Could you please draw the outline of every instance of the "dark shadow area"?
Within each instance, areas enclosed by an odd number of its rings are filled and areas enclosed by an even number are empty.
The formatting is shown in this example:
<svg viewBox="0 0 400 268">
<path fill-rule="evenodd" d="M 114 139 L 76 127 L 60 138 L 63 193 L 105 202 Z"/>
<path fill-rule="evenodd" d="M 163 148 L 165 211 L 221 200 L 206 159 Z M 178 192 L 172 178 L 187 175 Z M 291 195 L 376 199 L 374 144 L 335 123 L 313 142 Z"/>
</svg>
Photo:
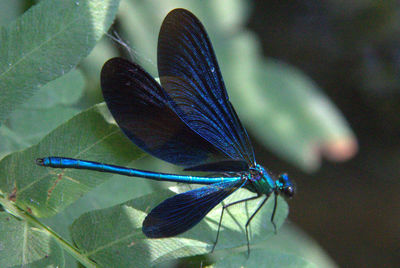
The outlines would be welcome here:
<svg viewBox="0 0 400 268">
<path fill-rule="evenodd" d="M 254 3 L 248 26 L 257 33 L 262 42 L 265 56 L 283 60 L 297 66 L 312 77 L 343 113 L 349 122 L 359 141 L 359 151 L 356 157 L 345 163 L 324 162 L 321 169 L 315 174 L 307 175 L 294 168 L 287 171 L 297 184 L 298 190 L 296 197 L 290 202 L 290 218 L 321 244 L 340 267 L 398 267 L 400 263 L 400 194 L 400 116 L 400 38 L 398 25 L 400 8 L 396 1 L 309 1 L 305 0 L 293 1 L 259 1 Z M 267 162 L 263 163 L 273 170 L 286 170 L 288 165 L 266 152 L 260 152 L 262 147 L 255 144 L 257 158 Z"/>
</svg>

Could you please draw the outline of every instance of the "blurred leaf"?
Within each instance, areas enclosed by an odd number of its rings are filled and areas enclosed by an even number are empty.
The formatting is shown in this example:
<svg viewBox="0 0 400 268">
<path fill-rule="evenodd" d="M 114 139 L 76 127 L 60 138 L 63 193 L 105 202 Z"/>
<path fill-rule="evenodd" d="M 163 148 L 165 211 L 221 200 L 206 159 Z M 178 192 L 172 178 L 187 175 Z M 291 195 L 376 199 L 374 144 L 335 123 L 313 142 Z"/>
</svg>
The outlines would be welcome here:
<svg viewBox="0 0 400 268">
<path fill-rule="evenodd" d="M 224 50 L 221 50 L 222 68 L 231 99 L 240 117 L 251 132 L 262 142 L 282 157 L 309 171 L 317 169 L 320 165 L 320 161 L 323 154 L 336 161 L 345 160 L 354 155 L 357 149 L 357 143 L 355 137 L 341 113 L 322 92 L 315 83 L 298 69 L 285 63 L 270 59 L 266 61 L 260 56 L 261 51 L 258 47 L 257 41 L 251 33 L 241 33 L 232 38 L 229 42 L 225 42 Z M 225 63 L 229 59 L 229 64 Z"/>
<path fill-rule="evenodd" d="M 25 103 L 15 110 L 11 114 L 4 124 L 0 126 L 0 138 L 2 142 L 0 144 L 0 158 L 8 153 L 23 149 L 36 143 L 48 133 L 59 125 L 79 112 L 78 108 L 73 107 L 81 96 L 83 92 L 84 81 L 80 72 L 75 70 L 55 80 L 50 82 L 43 87 Z"/>
<path fill-rule="evenodd" d="M 14 22 L 1 29 L 0 44 L 0 122 L 4 121 L 16 107 L 33 95 L 41 86 L 71 70 L 82 58 L 86 57 L 112 22 L 118 6 L 119 0 L 101 1 L 97 0 L 79 1 L 58 1 L 44 0 L 35 5 Z"/>
<path fill-rule="evenodd" d="M 293 255 L 286 254 L 281 252 L 276 252 L 265 249 L 252 249 L 251 252 L 250 258 L 248 259 L 245 253 L 233 255 L 229 255 L 223 258 L 218 260 L 213 267 L 217 268 L 226 267 L 257 267 L 261 266 L 274 267 L 318 267 L 313 264 L 305 260 L 300 257 Z"/>
<path fill-rule="evenodd" d="M 148 211 L 172 195 L 171 191 L 163 190 L 138 198 L 117 206 L 87 213 L 83 215 L 74 222 L 71 228 L 72 238 L 77 247 L 98 264 L 107 267 L 128 267 L 133 265 L 137 267 L 147 267 L 173 259 L 209 253 L 215 240 L 221 210 L 221 206 L 211 211 L 200 223 L 190 230 L 176 237 L 165 239 L 148 239 L 142 232 L 142 223 Z M 225 214 L 221 229 L 220 238 L 216 249 L 214 253 L 223 256 L 234 252 L 225 249 L 236 249 L 242 252 L 247 252 L 247 244 L 244 232 L 244 225 L 250 215 L 257 207 L 261 200 L 252 202 L 242 203 L 229 208 L 229 212 Z M 268 238 L 273 232 L 272 224 L 266 219 L 270 218 L 273 206 L 272 197 L 251 222 L 251 244 L 253 245 Z M 276 217 L 276 223 L 278 227 L 283 224 L 288 212 L 288 208 L 286 203 L 283 199 L 279 199 Z M 246 190 L 240 190 L 226 200 L 227 203 L 255 195 Z M 188 187 L 179 188 L 179 192 Z"/>
<path fill-rule="evenodd" d="M 296 256 L 314 264 L 316 267 L 333 268 L 337 267 L 337 266 L 327 253 L 318 245 L 319 244 L 306 234 L 294 224 L 290 221 L 286 221 L 276 235 L 271 237 L 265 242 L 260 244 L 260 248 L 272 250 L 279 252 L 284 252 L 293 256 Z"/>
<path fill-rule="evenodd" d="M 354 155 L 357 150 L 357 141 L 343 116 L 322 92 L 316 84 L 302 72 L 294 67 L 274 60 L 265 60 L 263 56 L 256 37 L 248 31 L 242 29 L 246 16 L 248 8 L 242 1 L 230 1 L 229 5 L 222 1 L 191 1 L 180 2 L 172 1 L 166 1 L 161 4 L 154 1 L 149 1 L 145 4 L 135 1 L 123 2 L 123 7 L 119 16 L 124 33 L 128 36 L 133 48 L 134 55 L 149 72 L 156 74 L 155 60 L 157 41 L 157 33 L 167 12 L 178 6 L 187 8 L 197 16 L 205 26 L 215 49 L 228 91 L 232 101 L 239 115 L 251 134 L 255 135 L 260 141 L 282 157 L 290 161 L 305 170 L 311 171 L 319 167 L 322 156 L 338 161 L 346 160 Z M 225 14 L 234 14 L 227 19 Z"/>
<path fill-rule="evenodd" d="M 159 12 L 151 11 L 152 2 L 148 2 L 147 5 L 141 4 L 137 1 L 122 1 L 120 10 L 117 17 L 121 20 L 122 36 L 126 36 L 128 45 L 132 48 L 131 53 L 134 61 L 139 63 L 150 73 L 154 76 L 158 76 L 156 70 L 156 53 L 157 39 L 158 35 L 156 34 L 159 30 L 159 26 L 161 22 L 162 18 L 159 14 Z M 158 6 L 163 6 L 166 1 L 159 1 Z"/>
<path fill-rule="evenodd" d="M 3 267 L 64 267 L 64 252 L 52 236 L 48 233 L 27 222 L 20 220 L 5 212 L 0 212 L 0 266 Z"/>
<path fill-rule="evenodd" d="M 50 108 L 57 105 L 68 105 L 75 104 L 79 100 L 82 95 L 82 88 L 84 84 L 84 78 L 79 70 L 73 70 L 67 74 L 57 79 L 50 82 L 41 88 L 38 93 L 21 106 L 24 108 L 29 109 Z"/>
<path fill-rule="evenodd" d="M 236 107 L 239 115 L 258 139 L 279 155 L 291 161 L 307 170 L 314 170 L 319 167 L 322 152 L 333 158 L 346 158 L 354 154 L 357 147 L 355 137 L 344 118 L 341 114 L 321 91 L 314 82 L 293 66 L 271 59 L 266 62 L 259 60 L 259 50 L 253 36 L 248 34 L 241 34 L 231 41 L 230 47 L 226 47 L 223 54 L 223 58 L 234 58 L 234 63 L 227 68 L 230 79 L 226 80 L 232 90 L 230 95 L 233 103 L 237 103 Z"/>
<path fill-rule="evenodd" d="M 101 92 L 100 81 L 100 74 L 103 64 L 110 58 L 118 56 L 117 50 L 115 48 L 111 43 L 108 36 L 104 36 L 97 44 L 90 54 L 79 64 L 80 69 L 82 70 L 85 75 L 87 81 L 89 81 L 85 86 L 85 90 L 86 96 L 90 102 L 90 106 L 96 103 L 103 101 L 103 97 Z"/>
<path fill-rule="evenodd" d="M 162 21 L 169 11 L 175 8 L 184 8 L 189 10 L 195 14 L 201 21 L 214 26 L 206 29 L 211 33 L 219 34 L 223 31 L 230 31 L 242 24 L 249 9 L 244 1 L 236 0 L 219 0 L 205 1 L 189 0 L 185 1 L 177 0 L 162 1 L 152 0 L 146 1 L 146 4 L 138 0 L 128 0 L 121 2 L 121 5 L 118 15 L 120 20 L 123 36 L 126 36 L 128 45 L 132 46 L 132 51 L 135 62 L 139 62 L 147 71 L 155 76 L 158 76 L 156 68 L 156 59 L 158 34 Z"/>
<path fill-rule="evenodd" d="M 22 3 L 22 1 L 8 0 L 4 0 L 0 1 L 0 25 L 4 25 L 11 22 L 13 20 L 21 13 Z"/>
<path fill-rule="evenodd" d="M 105 109 L 104 105 L 98 105 L 76 116 L 47 135 L 38 145 L 31 147 L 24 151 L 15 153 L 4 158 L 0 163 L 0 190 L 8 196 L 14 196 L 16 204 L 24 210 L 28 211 L 37 217 L 48 217 L 54 215 L 76 200 L 82 195 L 112 176 L 104 173 L 79 170 L 58 170 L 40 167 L 35 164 L 35 158 L 53 155 L 89 159 L 104 162 L 124 164 L 143 155 L 122 133 L 118 127 L 105 121 L 101 111 Z"/>
</svg>

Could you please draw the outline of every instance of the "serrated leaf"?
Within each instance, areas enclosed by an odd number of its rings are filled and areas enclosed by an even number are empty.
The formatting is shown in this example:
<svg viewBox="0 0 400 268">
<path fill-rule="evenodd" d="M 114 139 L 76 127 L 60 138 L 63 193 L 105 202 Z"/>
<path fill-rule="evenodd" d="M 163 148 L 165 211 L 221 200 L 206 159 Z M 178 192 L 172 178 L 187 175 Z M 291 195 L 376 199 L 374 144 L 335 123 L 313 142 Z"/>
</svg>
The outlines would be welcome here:
<svg viewBox="0 0 400 268">
<path fill-rule="evenodd" d="M 50 234 L 24 221 L 20 220 L 5 212 L 0 212 L 0 266 L 3 267 L 64 267 L 64 252 L 54 239 Z"/>
<path fill-rule="evenodd" d="M 105 105 L 97 105 L 92 108 L 76 116 L 50 133 L 37 145 L 20 152 L 14 153 L 4 158 L 0 163 L 0 189 L 6 196 L 12 196 L 17 205 L 37 217 L 48 217 L 56 214 L 84 194 L 109 178 L 112 174 L 79 170 L 57 170 L 38 166 L 34 163 L 36 158 L 48 156 L 62 156 L 86 159 L 112 163 L 125 164 L 144 154 L 126 138 L 116 125 L 107 122 L 102 115 Z"/>
<path fill-rule="evenodd" d="M 90 258 L 100 265 L 107 267 L 147 267 L 173 259 L 210 253 L 212 247 L 215 240 L 222 207 L 213 210 L 197 225 L 190 230 L 176 237 L 163 239 L 148 239 L 142 232 L 142 222 L 147 213 L 154 207 L 173 194 L 171 191 L 163 190 L 130 201 L 120 205 L 109 208 L 86 213 L 76 220 L 71 227 L 71 235 L 76 246 Z M 251 213 L 258 207 L 260 200 L 239 204 L 229 208 L 229 212 L 225 214 L 220 233 L 220 238 L 215 253 L 223 254 L 228 249 L 236 249 L 247 252 L 247 243 L 244 231 L 244 225 Z M 267 202 L 251 223 L 251 245 L 267 239 L 273 233 L 273 227 L 269 220 L 274 202 Z M 282 224 L 288 214 L 288 208 L 283 199 L 279 199 L 275 221 L 278 227 Z M 255 195 L 246 190 L 239 190 L 226 200 L 227 203 Z"/>
<path fill-rule="evenodd" d="M 95 0 L 74 1 L 70 0 L 64 1 L 43 0 L 31 8 L 15 21 L 0 30 L 0 122 L 4 121 L 16 107 L 33 95 L 41 86 L 71 70 L 82 59 L 87 56 L 99 39 L 111 24 L 118 7 L 119 0 L 109 0 L 105 1 Z"/>
</svg>

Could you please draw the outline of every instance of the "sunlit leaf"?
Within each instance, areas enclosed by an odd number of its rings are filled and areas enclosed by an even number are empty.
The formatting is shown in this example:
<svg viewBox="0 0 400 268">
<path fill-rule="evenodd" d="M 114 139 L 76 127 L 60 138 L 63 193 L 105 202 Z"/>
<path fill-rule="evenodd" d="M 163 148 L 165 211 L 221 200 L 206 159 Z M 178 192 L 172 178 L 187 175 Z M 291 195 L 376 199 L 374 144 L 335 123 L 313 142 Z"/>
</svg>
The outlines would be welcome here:
<svg viewBox="0 0 400 268">
<path fill-rule="evenodd" d="M 62 156 L 89 159 L 104 162 L 125 164 L 144 154 L 127 139 L 116 125 L 106 122 L 101 112 L 105 105 L 98 105 L 76 116 L 47 135 L 39 144 L 21 152 L 14 153 L 4 158 L 0 163 L 0 190 L 7 195 L 15 196 L 15 201 L 18 206 L 38 217 L 46 217 L 54 215 L 76 200 L 82 195 L 103 182 L 112 175 L 103 173 L 78 170 L 57 170 L 38 166 L 34 163 L 36 158 L 48 156 Z"/>
<path fill-rule="evenodd" d="M 90 212 L 83 215 L 75 221 L 71 228 L 73 240 L 77 247 L 102 266 L 114 266 L 125 267 L 129 266 L 142 267 L 147 267 L 173 259 L 210 253 L 212 247 L 215 240 L 222 207 L 213 210 L 200 223 L 190 230 L 176 237 L 163 239 L 148 239 L 142 232 L 142 223 L 144 218 L 151 209 L 174 193 L 165 190 L 153 193 L 110 208 Z M 260 200 L 255 200 L 246 204 L 242 203 L 229 208 L 229 212 L 225 214 L 220 234 L 220 238 L 215 251 L 216 254 L 226 254 L 226 249 L 236 249 L 242 252 L 247 252 L 247 243 L 244 231 L 244 226 L 249 216 L 258 207 Z M 273 234 L 273 226 L 269 220 L 272 212 L 273 204 L 272 198 L 256 216 L 251 223 L 251 245 L 255 244 L 266 239 Z M 278 227 L 282 224 L 288 213 L 288 208 L 283 199 L 279 199 L 275 221 Z M 227 203 L 255 195 L 246 190 L 239 190 L 226 200 Z"/>
</svg>

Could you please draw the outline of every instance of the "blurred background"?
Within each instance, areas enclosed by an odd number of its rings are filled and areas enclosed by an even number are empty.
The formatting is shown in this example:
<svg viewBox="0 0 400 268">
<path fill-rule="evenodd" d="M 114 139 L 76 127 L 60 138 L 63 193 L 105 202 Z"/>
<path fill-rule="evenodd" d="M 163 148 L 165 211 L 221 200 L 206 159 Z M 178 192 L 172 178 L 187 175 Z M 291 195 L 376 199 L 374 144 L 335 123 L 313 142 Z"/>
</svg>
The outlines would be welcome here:
<svg viewBox="0 0 400 268">
<path fill-rule="evenodd" d="M 288 171 L 296 181 L 298 186 L 298 193 L 295 199 L 290 203 L 291 211 L 289 218 L 315 239 L 340 266 L 353 267 L 398 267 L 400 263 L 400 186 L 400 49 L 400 7 L 398 1 L 287 1 L 255 1 L 247 26 L 255 32 L 261 40 L 264 55 L 282 60 L 298 67 L 316 82 L 322 90 L 343 114 L 357 137 L 359 150 L 356 156 L 342 163 L 323 160 L 321 167 L 311 174 L 305 174 L 298 169 L 291 167 Z M 268 157 L 272 167 L 279 162 L 273 170 L 280 170 L 286 166 L 281 161 L 270 156 L 267 151 L 261 150 L 264 158 Z"/>
<path fill-rule="evenodd" d="M 287 228 L 274 238 L 271 243 L 291 242 L 292 232 L 317 245 L 339 266 L 352 267 L 398 267 L 400 263 L 400 134 L 400 119 L 398 115 L 400 104 L 400 8 L 398 1 L 344 0 L 314 1 L 301 0 L 261 1 L 220 0 L 216 1 L 127 1 L 122 1 L 116 22 L 109 34 L 126 43 L 130 50 L 113 41 L 110 36 L 104 38 L 71 75 L 70 80 L 84 85 L 78 93 L 79 85 L 58 82 L 51 87 L 61 89 L 66 84 L 74 88 L 74 93 L 65 90 L 63 97 L 44 106 L 27 105 L 15 112 L 0 128 L 0 156 L 4 155 L 36 143 L 47 133 L 87 107 L 102 101 L 99 86 L 99 72 L 104 62 L 112 56 L 122 55 L 139 62 L 153 75 L 157 77 L 156 58 L 157 35 L 163 18 L 172 8 L 185 7 L 198 16 L 207 29 L 214 47 L 230 97 L 252 140 L 258 162 L 275 173 L 287 172 L 297 185 L 297 195 L 289 201 L 290 213 Z M 0 25 L 7 25 L 37 1 L 4 1 L 0 1 Z M 114 180 L 104 188 L 115 191 L 112 202 L 117 203 L 133 198 L 131 188 Z M 175 169 L 149 157 L 131 165 L 165 172 Z M 141 195 L 152 189 L 142 188 Z"/>
</svg>

